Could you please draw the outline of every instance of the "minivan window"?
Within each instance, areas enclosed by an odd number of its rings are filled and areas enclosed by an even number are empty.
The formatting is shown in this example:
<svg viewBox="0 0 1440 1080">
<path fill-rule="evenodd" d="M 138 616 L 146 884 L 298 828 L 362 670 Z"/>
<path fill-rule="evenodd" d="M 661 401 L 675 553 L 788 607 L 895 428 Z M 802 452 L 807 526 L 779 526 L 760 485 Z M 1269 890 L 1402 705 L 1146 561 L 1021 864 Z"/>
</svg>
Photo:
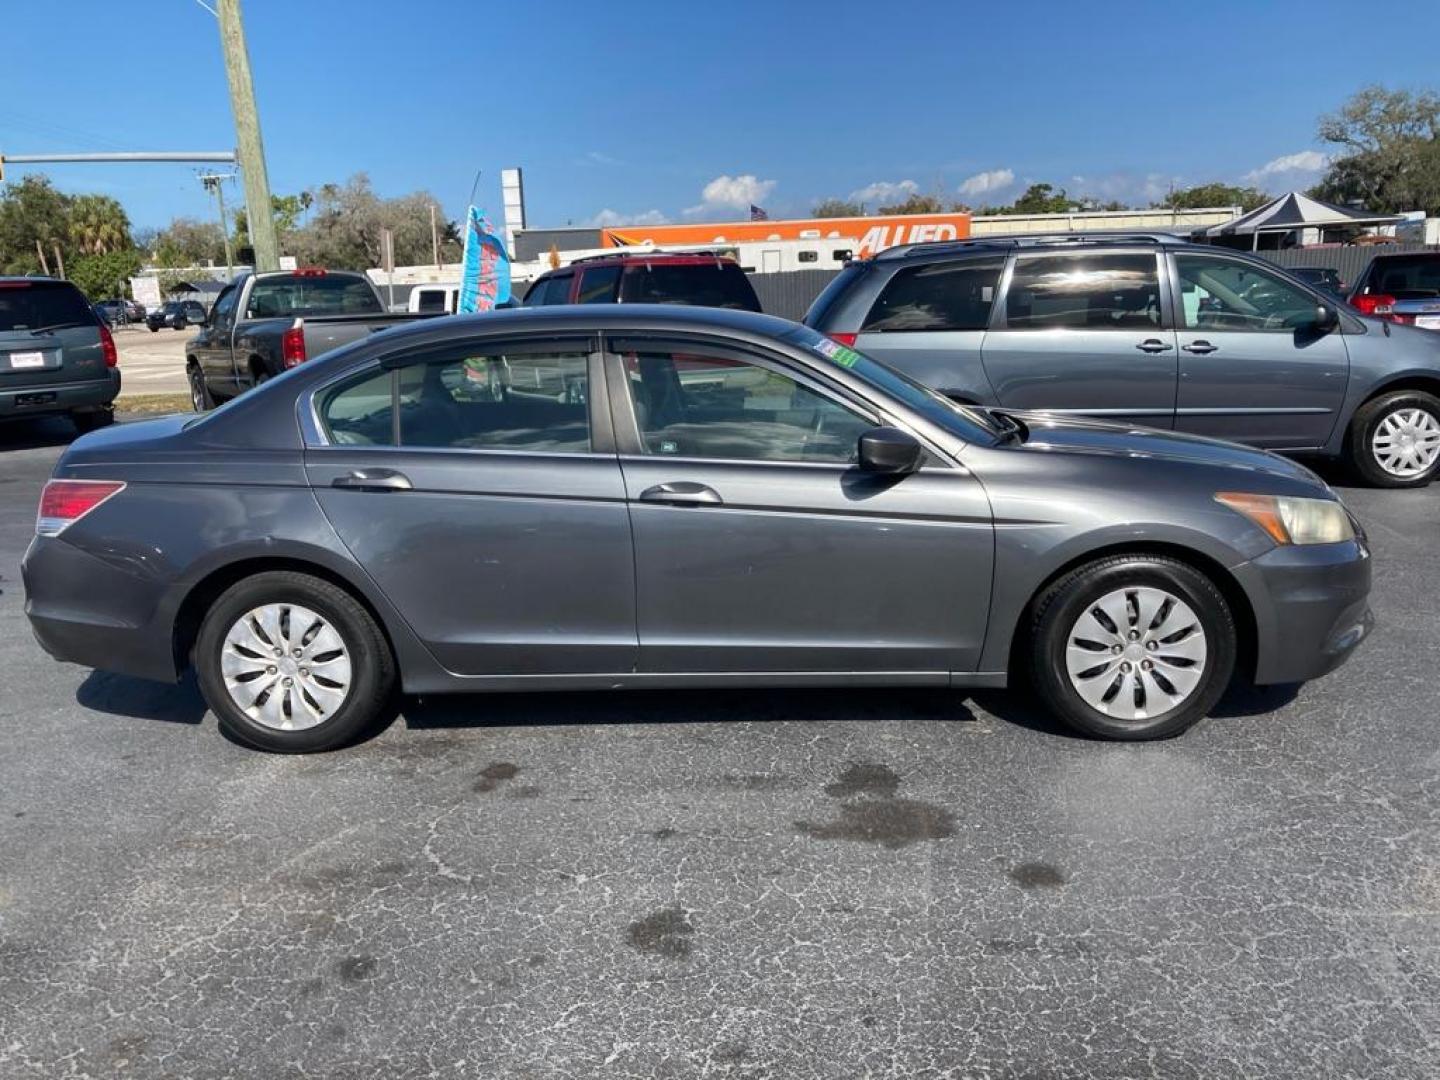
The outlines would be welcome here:
<svg viewBox="0 0 1440 1080">
<path fill-rule="evenodd" d="M 1021 257 L 1016 262 L 1006 301 L 1006 323 L 1010 330 L 1066 329 L 1085 330 L 1145 330 L 1159 328 L 1162 320 L 1156 255 L 1138 254 Z"/>
<path fill-rule="evenodd" d="M 97 322 L 95 314 L 78 289 L 68 283 L 33 281 L 35 282 L 0 283 L 0 331 L 28 331 L 77 325 L 94 326 Z"/>
<path fill-rule="evenodd" d="M 1260 331 L 1286 332 L 1313 323 L 1316 317 L 1317 301 L 1312 295 L 1276 275 L 1239 260 L 1182 255 L 1176 255 L 1176 263 L 1180 293 L 1180 324 L 1187 329 Z"/>
<path fill-rule="evenodd" d="M 988 323 L 1004 259 L 980 262 L 944 263 L 904 268 L 894 275 L 874 304 L 862 327 L 863 332 L 890 331 L 951 331 L 984 330 Z"/>
<path fill-rule="evenodd" d="M 711 264 L 700 263 L 678 264 L 649 264 L 627 267 L 623 285 L 622 299 L 626 302 L 707 306 L 760 312 L 760 307 L 753 288 L 738 265 L 726 261 Z"/>
<path fill-rule="evenodd" d="M 615 298 L 615 288 L 621 273 L 621 268 L 617 266 L 588 268 L 583 272 L 577 302 L 581 304 L 602 303 L 612 302 Z"/>
<path fill-rule="evenodd" d="M 1392 295 L 1400 299 L 1428 299 L 1440 296 L 1440 260 L 1433 252 L 1414 256 L 1383 256 L 1376 259 L 1365 288 L 1366 292 Z"/>
<path fill-rule="evenodd" d="M 573 274 L 567 273 L 546 278 L 538 282 L 527 294 L 525 302 L 529 306 L 537 306 L 567 303 Z"/>
</svg>

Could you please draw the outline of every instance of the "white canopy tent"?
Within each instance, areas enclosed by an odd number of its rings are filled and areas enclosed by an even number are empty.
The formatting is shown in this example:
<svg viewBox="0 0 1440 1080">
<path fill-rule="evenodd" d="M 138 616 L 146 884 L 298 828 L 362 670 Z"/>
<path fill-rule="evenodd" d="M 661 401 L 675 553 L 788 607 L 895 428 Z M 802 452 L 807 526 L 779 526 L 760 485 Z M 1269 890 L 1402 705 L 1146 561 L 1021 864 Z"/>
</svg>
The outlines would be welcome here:
<svg viewBox="0 0 1440 1080">
<path fill-rule="evenodd" d="M 1251 249 L 1258 249 L 1260 236 L 1264 234 L 1281 234 L 1307 228 L 1318 229 L 1390 224 L 1402 219 L 1400 215 L 1375 214 L 1368 211 L 1347 208 L 1324 202 L 1299 192 L 1293 191 L 1233 220 L 1195 232 L 1195 237 L 1214 241 L 1248 236 L 1251 240 Z"/>
</svg>

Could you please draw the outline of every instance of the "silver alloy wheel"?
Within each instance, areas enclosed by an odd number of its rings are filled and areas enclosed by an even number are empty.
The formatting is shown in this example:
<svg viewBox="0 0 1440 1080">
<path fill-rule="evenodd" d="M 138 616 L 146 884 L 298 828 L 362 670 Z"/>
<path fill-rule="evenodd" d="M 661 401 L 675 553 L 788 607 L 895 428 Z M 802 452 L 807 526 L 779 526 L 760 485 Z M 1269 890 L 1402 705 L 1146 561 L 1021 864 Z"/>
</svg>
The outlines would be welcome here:
<svg viewBox="0 0 1440 1080">
<path fill-rule="evenodd" d="M 1372 437 L 1372 450 L 1377 463 L 1386 473 L 1401 478 L 1413 478 L 1429 471 L 1440 457 L 1440 423 L 1435 416 L 1423 408 L 1409 407 L 1394 410 L 1385 416 L 1377 426 Z"/>
<path fill-rule="evenodd" d="M 190 389 L 193 411 L 199 413 L 205 411 L 203 382 L 200 373 L 196 370 L 192 370 L 189 377 Z"/>
<path fill-rule="evenodd" d="M 332 717 L 346 701 L 352 680 L 350 653 L 339 633 L 321 615 L 300 605 L 274 602 L 252 609 L 237 620 L 224 637 L 222 656 L 222 677 L 233 702 L 244 714 L 263 726 L 282 731 L 298 731 L 317 726 Z"/>
<path fill-rule="evenodd" d="M 1207 669 L 1208 650 L 1203 628 L 1197 615 L 1185 601 L 1163 589 L 1146 586 L 1114 590 L 1088 606 L 1075 622 L 1067 638 L 1066 665 L 1071 685 L 1085 702 L 1102 714 L 1123 720 L 1145 720 L 1166 713 L 1185 702 L 1201 682 Z"/>
</svg>

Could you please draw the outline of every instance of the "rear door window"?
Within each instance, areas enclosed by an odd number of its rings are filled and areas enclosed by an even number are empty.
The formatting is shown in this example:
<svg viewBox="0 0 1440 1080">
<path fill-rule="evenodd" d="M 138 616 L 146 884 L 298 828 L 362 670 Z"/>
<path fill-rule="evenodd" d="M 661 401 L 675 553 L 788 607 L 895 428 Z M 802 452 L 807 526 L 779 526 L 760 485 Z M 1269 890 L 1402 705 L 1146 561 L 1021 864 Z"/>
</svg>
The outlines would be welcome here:
<svg viewBox="0 0 1440 1080">
<path fill-rule="evenodd" d="M 1016 262 L 1006 301 L 1006 325 L 1013 330 L 1150 330 L 1159 328 L 1163 323 L 1156 255 L 1145 253 L 1128 254 L 1096 254 L 1020 257 Z"/>
<path fill-rule="evenodd" d="M 541 306 L 567 303 L 573 274 L 569 273 L 550 277 L 538 282 L 526 296 L 526 305 L 531 306 Z"/>
<path fill-rule="evenodd" d="M 614 302 L 616 295 L 616 286 L 621 274 L 621 268 L 617 266 L 586 268 L 581 278 L 577 302 L 581 304 L 602 303 Z"/>
<path fill-rule="evenodd" d="M 1408 257 L 1387 256 L 1376 260 L 1374 269 L 1367 284 L 1366 292 L 1390 295 L 1400 299 L 1428 299 L 1440 296 L 1440 255 L 1431 254 Z"/>
<path fill-rule="evenodd" d="M 79 290 L 70 284 L 46 282 L 26 282 L 22 283 L 0 283 L 0 331 L 29 331 L 75 326 L 93 326 L 97 324 L 96 315 Z"/>
<path fill-rule="evenodd" d="M 753 288 L 738 264 L 728 263 L 693 263 L 649 264 L 628 267 L 624 278 L 622 298 L 625 302 L 707 306 L 760 312 L 760 306 Z"/>
<path fill-rule="evenodd" d="M 380 314 L 383 308 L 372 287 L 363 279 L 330 275 L 312 276 L 299 274 L 272 277 L 256 282 L 250 294 L 246 318 L 354 314 Z"/>
<path fill-rule="evenodd" d="M 1004 259 L 976 262 L 935 264 L 905 268 L 895 274 L 879 296 L 862 326 L 862 332 L 893 331 L 963 331 L 984 330 L 988 324 L 1004 262 Z"/>
</svg>

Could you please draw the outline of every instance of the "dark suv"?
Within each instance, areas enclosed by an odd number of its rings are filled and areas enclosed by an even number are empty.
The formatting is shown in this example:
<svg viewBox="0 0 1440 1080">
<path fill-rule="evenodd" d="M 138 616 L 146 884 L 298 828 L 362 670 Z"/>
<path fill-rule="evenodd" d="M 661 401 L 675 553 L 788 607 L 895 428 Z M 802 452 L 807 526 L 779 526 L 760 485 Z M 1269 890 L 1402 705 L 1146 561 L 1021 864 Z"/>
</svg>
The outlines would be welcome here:
<svg viewBox="0 0 1440 1080">
<path fill-rule="evenodd" d="M 116 346 L 110 330 L 98 316 L 79 289 L 69 282 L 37 277 L 0 277 L 0 420 L 61 413 L 68 414 L 82 433 L 106 425 L 113 419 L 112 403 L 121 389 Z"/>
<path fill-rule="evenodd" d="M 921 244 L 892 248 L 869 260 L 850 263 L 812 305 L 804 322 L 963 402 L 1094 417 L 1234 440 L 1269 449 L 1345 457 L 1372 485 L 1423 486 L 1440 470 L 1440 336 L 1363 317 L 1277 267 L 1244 253 L 1185 242 L 1167 234 L 1064 234 Z"/>
<path fill-rule="evenodd" d="M 657 303 L 717 307 L 759 312 L 761 308 L 754 290 L 739 264 L 732 259 L 716 255 L 663 253 L 634 254 L 618 252 L 582 259 L 560 269 L 549 271 L 534 281 L 525 297 L 525 306 L 602 303 Z"/>
</svg>

